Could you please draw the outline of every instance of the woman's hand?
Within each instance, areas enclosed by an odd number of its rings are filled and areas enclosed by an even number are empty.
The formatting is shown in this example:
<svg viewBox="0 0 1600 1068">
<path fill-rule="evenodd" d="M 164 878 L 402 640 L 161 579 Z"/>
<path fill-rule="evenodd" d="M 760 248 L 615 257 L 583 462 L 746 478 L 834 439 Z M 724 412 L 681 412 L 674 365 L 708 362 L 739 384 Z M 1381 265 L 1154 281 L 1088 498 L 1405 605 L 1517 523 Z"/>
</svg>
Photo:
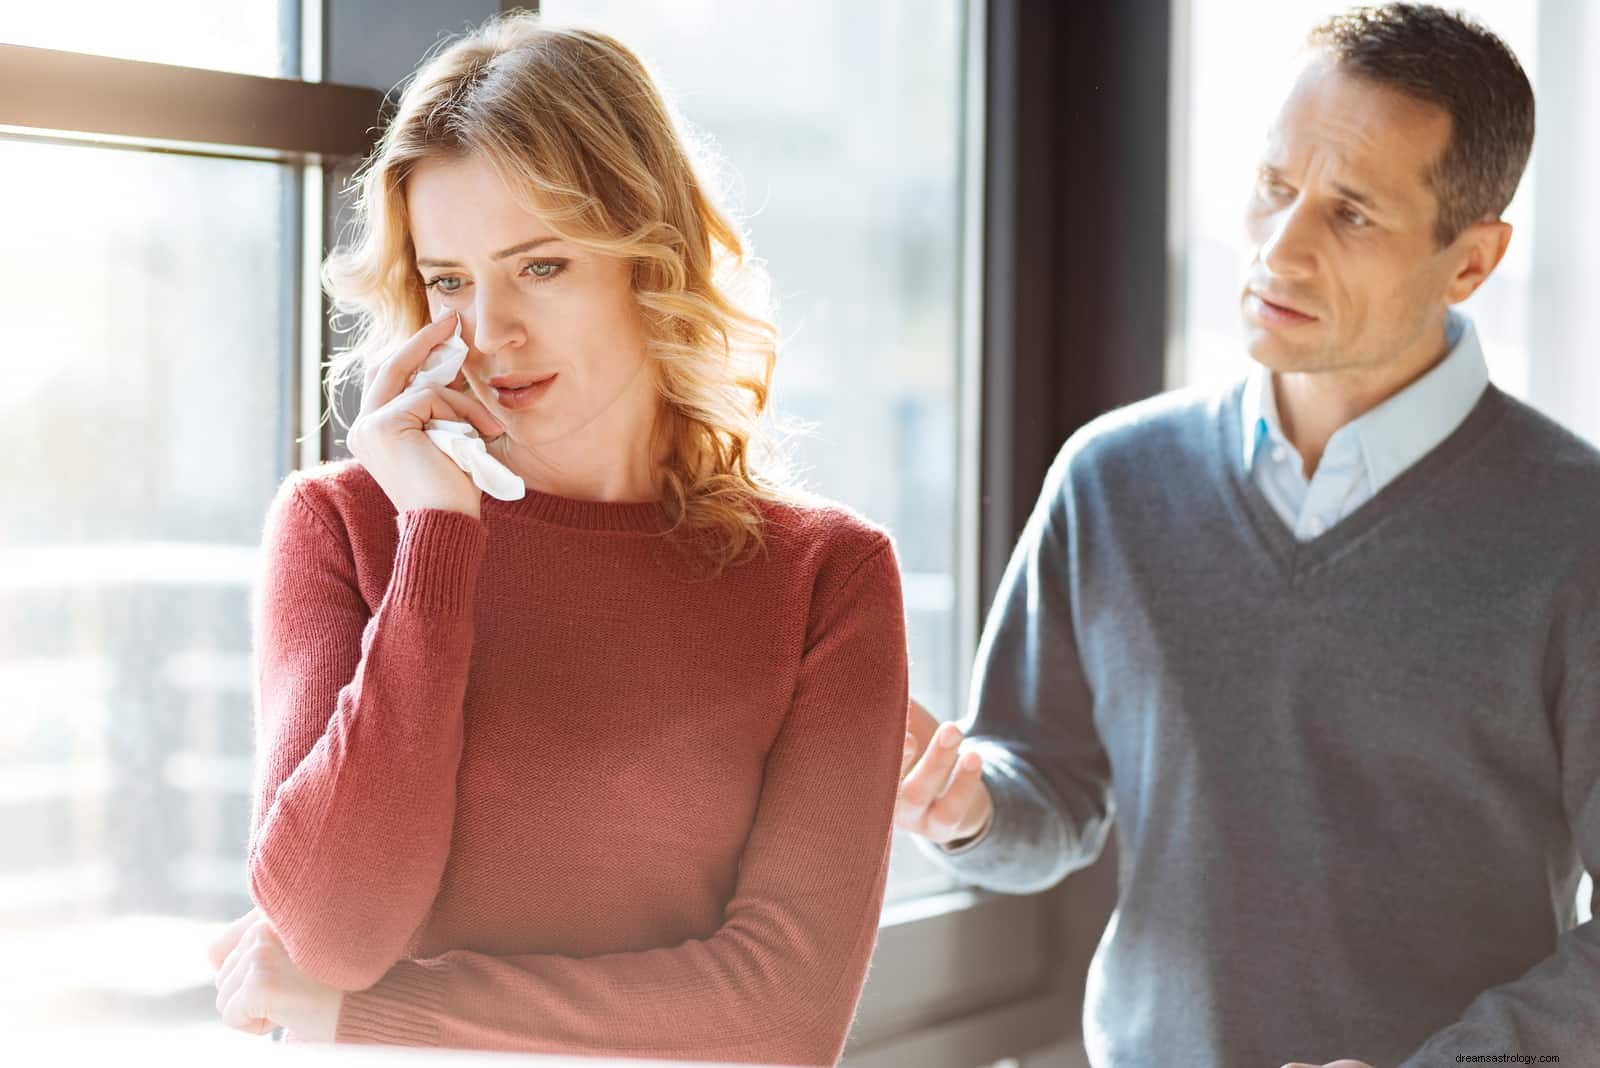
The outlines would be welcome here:
<svg viewBox="0 0 1600 1068">
<path fill-rule="evenodd" d="M 290 959 L 277 933 L 258 907 L 230 924 L 211 945 L 207 953 L 216 972 L 217 997 L 216 1005 L 226 1025 L 254 1034 L 263 1034 L 280 1025 L 290 1030 L 298 1040 L 334 1042 L 344 994 L 340 989 L 317 982 L 304 975 Z"/>
<path fill-rule="evenodd" d="M 424 434 L 425 424 L 433 418 L 469 422 L 485 440 L 503 434 L 503 427 L 477 398 L 468 393 L 437 387 L 408 387 L 409 382 L 433 348 L 450 337 L 458 314 L 452 312 L 422 328 L 387 358 L 368 376 L 358 416 L 351 427 L 346 441 L 351 452 L 364 465 L 399 511 L 424 508 L 444 509 L 479 517 L 481 494 L 468 475 Z"/>
</svg>

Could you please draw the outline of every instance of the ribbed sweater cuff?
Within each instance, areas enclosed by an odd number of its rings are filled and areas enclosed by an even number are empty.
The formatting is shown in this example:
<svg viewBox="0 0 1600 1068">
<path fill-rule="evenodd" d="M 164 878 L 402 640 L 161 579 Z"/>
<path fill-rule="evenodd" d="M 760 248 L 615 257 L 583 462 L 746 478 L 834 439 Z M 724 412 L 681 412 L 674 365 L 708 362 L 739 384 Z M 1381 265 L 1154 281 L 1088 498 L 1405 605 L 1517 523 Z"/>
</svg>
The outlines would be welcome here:
<svg viewBox="0 0 1600 1068">
<path fill-rule="evenodd" d="M 459 611 L 471 605 L 479 568 L 487 540 L 487 530 L 480 520 L 462 513 L 439 509 L 421 509 L 404 511 L 397 518 L 399 538 L 388 596 L 412 607 L 451 612 Z"/>
<path fill-rule="evenodd" d="M 336 1042 L 434 1047 L 438 1045 L 438 1020 L 442 1004 L 442 989 L 438 977 L 413 961 L 401 961 L 370 989 L 345 993 L 336 1029 Z"/>
</svg>

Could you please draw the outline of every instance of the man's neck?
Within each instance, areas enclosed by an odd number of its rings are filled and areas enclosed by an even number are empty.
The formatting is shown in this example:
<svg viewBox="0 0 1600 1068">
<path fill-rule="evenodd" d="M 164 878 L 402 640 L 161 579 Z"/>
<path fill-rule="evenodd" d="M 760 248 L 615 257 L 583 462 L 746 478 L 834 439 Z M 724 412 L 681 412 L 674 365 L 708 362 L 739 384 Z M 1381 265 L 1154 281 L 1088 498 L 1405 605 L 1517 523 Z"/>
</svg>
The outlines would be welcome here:
<svg viewBox="0 0 1600 1068">
<path fill-rule="evenodd" d="M 1271 379 L 1282 432 L 1301 456 L 1305 477 L 1312 478 L 1333 434 L 1417 381 L 1441 362 L 1450 350 L 1442 328 L 1408 354 L 1398 354 L 1373 366 L 1314 372 L 1274 373 Z"/>
</svg>

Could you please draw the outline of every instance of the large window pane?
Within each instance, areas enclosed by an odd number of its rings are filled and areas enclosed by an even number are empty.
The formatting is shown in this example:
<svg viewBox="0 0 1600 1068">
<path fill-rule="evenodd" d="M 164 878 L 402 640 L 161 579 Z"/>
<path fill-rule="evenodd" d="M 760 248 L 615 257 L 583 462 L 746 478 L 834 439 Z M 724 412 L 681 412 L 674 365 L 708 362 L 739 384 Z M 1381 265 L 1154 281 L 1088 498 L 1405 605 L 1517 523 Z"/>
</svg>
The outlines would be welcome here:
<svg viewBox="0 0 1600 1068">
<path fill-rule="evenodd" d="M 0 14 L 0 42 L 137 60 L 275 77 L 298 74 L 298 0 L 144 0 L 135 4 L 122 0 L 74 0 L 70 3 L 19 2 L 5 4 Z"/>
<path fill-rule="evenodd" d="M 583 23 L 613 33 L 649 62 L 692 126 L 712 138 L 730 174 L 757 253 L 770 266 L 784 339 L 775 384 L 778 410 L 817 427 L 794 445 L 811 487 L 887 525 L 895 535 L 903 569 L 912 650 L 912 692 L 943 716 L 959 713 L 960 648 L 956 623 L 958 340 L 963 6 L 956 2 L 819 0 L 748 3 L 735 0 L 546 0 L 541 11 L 554 21 Z M 904 898 L 950 885 L 903 842 L 896 843 L 889 897 Z"/>
<path fill-rule="evenodd" d="M 244 866 L 253 744 L 248 603 L 263 513 L 291 455 L 286 354 L 294 331 L 292 249 L 285 242 L 296 176 L 275 164 L 1 140 L 0 317 L 8 329 L 0 354 L 0 452 L 7 458 L 0 540 L 0 934 L 0 1015 L 34 1023 L 213 1020 L 205 927 L 249 908 Z"/>
<path fill-rule="evenodd" d="M 1535 88 L 1539 128 L 1529 169 L 1506 216 L 1516 231 L 1504 263 L 1462 308 L 1477 324 L 1494 383 L 1600 443 L 1600 374 L 1584 315 L 1600 280 L 1592 250 L 1600 244 L 1600 212 L 1592 192 L 1594 168 L 1600 161 L 1600 80 L 1588 58 L 1600 44 L 1600 9 L 1596 5 L 1512 0 L 1473 0 L 1456 6 L 1479 19 L 1513 48 Z M 1189 0 L 1187 107 L 1176 116 L 1186 165 L 1177 175 L 1182 211 L 1182 331 L 1169 364 L 1169 386 L 1203 383 L 1218 385 L 1244 374 L 1250 363 L 1242 345 L 1237 298 L 1247 251 L 1242 218 L 1263 133 L 1279 100 L 1285 69 L 1273 70 L 1257 56 L 1288 61 L 1309 27 L 1349 6 L 1320 0 L 1287 0 L 1269 6 L 1244 0 Z M 1580 916 L 1588 916 L 1590 884 L 1586 878 L 1580 892 Z"/>
</svg>

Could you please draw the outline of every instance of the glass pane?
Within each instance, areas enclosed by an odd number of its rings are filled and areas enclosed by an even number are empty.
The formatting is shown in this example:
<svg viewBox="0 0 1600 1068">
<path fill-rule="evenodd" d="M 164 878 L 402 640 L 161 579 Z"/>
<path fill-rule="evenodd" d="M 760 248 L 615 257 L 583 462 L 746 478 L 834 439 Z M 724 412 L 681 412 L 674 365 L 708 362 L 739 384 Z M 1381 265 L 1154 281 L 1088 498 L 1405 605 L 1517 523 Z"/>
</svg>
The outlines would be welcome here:
<svg viewBox="0 0 1600 1068">
<path fill-rule="evenodd" d="M 204 952 L 210 926 L 249 908 L 244 867 L 253 756 L 249 602 L 262 514 L 286 468 L 292 431 L 286 419 L 292 249 L 284 242 L 295 177 L 280 165 L 0 140 L 1 199 L 0 316 L 9 330 L 0 365 L 9 387 L 0 398 L 0 452 L 8 458 L 0 536 L 0 875 L 0 1018 L 35 1024 L 136 1023 L 193 1019 L 215 1029 L 214 992 Z"/>
<path fill-rule="evenodd" d="M 123 0 L 77 0 L 65 4 L 9 3 L 0 19 L 0 42 L 137 60 L 275 77 L 298 74 L 298 30 L 284 14 L 294 8 L 283 0 L 150 0 L 134 4 Z"/>
<path fill-rule="evenodd" d="M 779 411 L 817 425 L 794 449 L 811 487 L 887 525 L 896 537 L 904 574 L 912 653 L 912 692 L 942 716 L 960 712 L 955 680 L 962 657 L 956 624 L 958 341 L 962 55 L 962 9 L 959 3 L 819 1 L 750 4 L 731 0 L 546 0 L 541 9 L 549 19 L 587 24 L 615 34 L 649 63 L 692 126 L 713 139 L 740 196 L 735 207 L 748 222 L 756 254 L 770 264 L 784 339 L 774 386 Z M 899 899 L 947 887 L 950 882 L 903 842 L 896 842 L 889 896 Z"/>
</svg>

